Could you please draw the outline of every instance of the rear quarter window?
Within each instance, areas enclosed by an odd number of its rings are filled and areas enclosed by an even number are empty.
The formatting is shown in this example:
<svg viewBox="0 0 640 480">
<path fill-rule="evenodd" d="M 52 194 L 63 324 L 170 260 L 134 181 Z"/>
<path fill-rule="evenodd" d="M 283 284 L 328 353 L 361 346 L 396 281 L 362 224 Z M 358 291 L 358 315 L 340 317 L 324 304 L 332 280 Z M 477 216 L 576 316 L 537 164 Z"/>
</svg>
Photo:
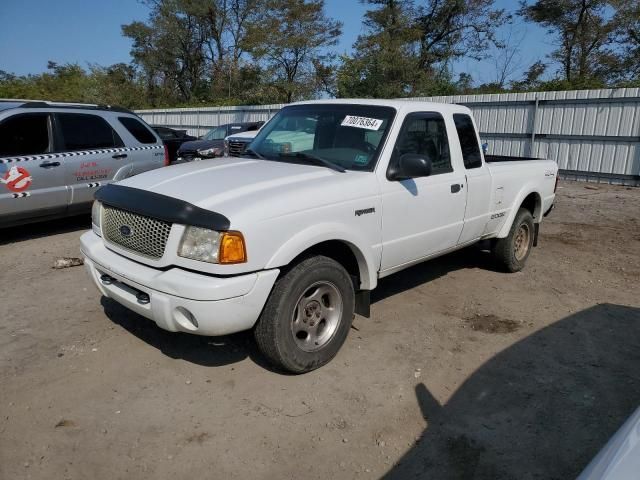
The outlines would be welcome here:
<svg viewBox="0 0 640 480">
<path fill-rule="evenodd" d="M 140 121 L 132 117 L 118 117 L 118 120 L 137 141 L 144 144 L 153 144 L 157 143 L 157 139 L 149 129 Z"/>
<path fill-rule="evenodd" d="M 63 151 L 73 151 L 120 147 L 125 146 L 118 135 L 106 120 L 99 116 L 90 114 L 62 113 L 55 114 L 62 134 L 64 143 Z"/>
</svg>

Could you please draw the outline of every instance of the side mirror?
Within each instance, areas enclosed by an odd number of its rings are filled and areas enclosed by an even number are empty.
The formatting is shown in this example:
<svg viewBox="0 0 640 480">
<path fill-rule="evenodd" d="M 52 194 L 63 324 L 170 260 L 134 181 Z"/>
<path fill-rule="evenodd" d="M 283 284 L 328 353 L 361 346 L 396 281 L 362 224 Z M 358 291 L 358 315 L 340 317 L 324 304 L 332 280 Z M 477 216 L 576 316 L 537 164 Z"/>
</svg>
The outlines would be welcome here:
<svg viewBox="0 0 640 480">
<path fill-rule="evenodd" d="M 429 176 L 432 172 L 432 160 L 425 156 L 420 154 L 407 153 L 401 156 L 396 166 L 390 168 L 387 176 L 391 180 L 401 180 L 413 178 Z"/>
</svg>

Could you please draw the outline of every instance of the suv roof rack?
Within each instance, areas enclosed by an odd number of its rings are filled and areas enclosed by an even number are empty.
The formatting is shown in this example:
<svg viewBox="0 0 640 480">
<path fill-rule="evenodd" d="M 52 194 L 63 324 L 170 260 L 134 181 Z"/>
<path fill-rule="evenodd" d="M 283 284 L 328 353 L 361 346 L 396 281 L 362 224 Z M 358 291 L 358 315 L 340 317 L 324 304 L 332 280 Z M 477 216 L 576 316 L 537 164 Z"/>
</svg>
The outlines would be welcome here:
<svg viewBox="0 0 640 480">
<path fill-rule="evenodd" d="M 109 105 L 63 102 L 37 101 L 29 101 L 20 107 L 22 108 L 68 108 L 83 109 L 102 110 L 126 113 L 134 113 L 128 109 L 121 107 Z"/>
<path fill-rule="evenodd" d="M 131 114 L 135 115 L 135 113 L 128 109 L 116 106 L 101 104 L 94 104 L 75 102 L 59 102 L 39 100 L 19 99 L 0 99 L 0 102 L 7 102 L 16 103 L 25 102 L 20 105 L 15 108 L 67 108 L 99 110 L 111 111 Z"/>
</svg>

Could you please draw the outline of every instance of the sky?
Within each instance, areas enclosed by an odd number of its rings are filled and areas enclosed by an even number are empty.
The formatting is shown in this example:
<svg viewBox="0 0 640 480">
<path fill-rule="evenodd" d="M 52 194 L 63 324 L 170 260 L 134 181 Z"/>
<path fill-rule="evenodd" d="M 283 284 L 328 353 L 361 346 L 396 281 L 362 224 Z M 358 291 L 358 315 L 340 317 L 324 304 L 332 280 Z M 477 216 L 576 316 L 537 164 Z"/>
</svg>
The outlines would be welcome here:
<svg viewBox="0 0 640 480">
<path fill-rule="evenodd" d="M 121 25 L 147 18 L 149 8 L 135 0 L 0 0 L 0 69 L 20 75 L 35 74 L 45 71 L 49 59 L 58 63 L 78 63 L 85 67 L 89 64 L 108 65 L 121 62 L 129 63 L 131 42 L 121 35 Z M 553 49 L 543 29 L 517 21 L 514 26 L 501 29 L 500 36 L 514 38 L 520 42 L 520 67 L 514 75 L 518 76 L 532 63 L 542 58 Z M 357 0 L 325 0 L 327 14 L 343 22 L 343 34 L 336 49 L 337 53 L 349 53 L 357 37 L 362 31 L 362 20 L 366 7 Z M 456 75 L 462 72 L 470 73 L 477 84 L 493 81 L 495 74 L 494 64 L 490 59 L 479 62 L 470 59 L 461 59 L 452 66 Z M 496 6 L 511 11 L 517 7 L 516 0 L 496 0 Z"/>
</svg>

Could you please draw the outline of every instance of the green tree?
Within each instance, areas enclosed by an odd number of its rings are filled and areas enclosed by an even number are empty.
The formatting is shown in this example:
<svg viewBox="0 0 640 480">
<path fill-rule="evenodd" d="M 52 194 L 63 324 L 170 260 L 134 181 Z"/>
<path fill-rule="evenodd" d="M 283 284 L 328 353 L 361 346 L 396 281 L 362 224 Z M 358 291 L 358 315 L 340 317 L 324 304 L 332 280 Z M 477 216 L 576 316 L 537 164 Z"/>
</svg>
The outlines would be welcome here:
<svg viewBox="0 0 640 480">
<path fill-rule="evenodd" d="M 616 51 L 619 60 L 617 72 L 619 83 L 630 86 L 640 86 L 640 0 L 615 0 L 612 2 L 616 12 L 614 18 L 617 30 L 615 39 L 616 43 Z"/>
<path fill-rule="evenodd" d="M 144 77 L 149 94 L 153 102 L 166 102 L 169 98 L 179 103 L 225 98 L 229 101 L 234 93 L 245 91 L 240 81 L 249 77 L 256 68 L 242 59 L 247 46 L 246 35 L 251 24 L 259 18 L 264 0 L 145 0 L 150 8 L 149 20 L 145 22 L 135 22 L 122 26 L 123 34 L 133 40 L 132 57 L 134 63 Z"/>
<path fill-rule="evenodd" d="M 489 45 L 500 45 L 495 36 L 495 30 L 509 19 L 503 10 L 493 8 L 493 0 L 427 0 L 418 4 L 413 0 L 360 0 L 372 7 L 365 15 L 364 24 L 366 33 L 360 36 L 354 46 L 353 56 L 344 58 L 338 76 L 338 95 L 346 96 L 399 97 L 455 93 L 457 86 L 467 89 L 466 79 L 459 85 L 452 81 L 450 69 L 453 61 L 465 55 L 483 59 Z"/>
<path fill-rule="evenodd" d="M 263 69 L 269 78 L 266 89 L 272 92 L 279 101 L 290 102 L 297 99 L 307 98 L 314 95 L 321 89 L 329 87 L 331 83 L 331 68 L 329 64 L 332 56 L 328 49 L 336 44 L 341 32 L 341 23 L 326 16 L 324 12 L 324 0 L 267 0 L 265 10 L 261 13 L 260 22 L 250 25 L 245 45 L 248 51 Z"/>
<path fill-rule="evenodd" d="M 151 11 L 149 24 L 141 22 L 134 22 L 122 27 L 123 34 L 133 40 L 131 54 L 134 64 L 142 70 L 151 97 L 164 96 L 166 92 L 182 101 L 189 101 L 201 90 L 206 66 L 203 49 L 204 39 L 202 33 L 200 20 L 194 12 L 188 0 L 164 0 L 160 1 L 150 1 Z"/>
<path fill-rule="evenodd" d="M 0 71 L 0 98 L 21 98 L 117 105 L 132 108 L 139 108 L 148 106 L 145 97 L 145 90 L 143 85 L 137 80 L 135 71 L 132 66 L 124 64 L 116 64 L 109 67 L 103 67 L 92 65 L 88 71 L 76 64 L 60 64 L 50 61 L 48 65 L 48 71 L 38 75 L 17 76 Z"/>
<path fill-rule="evenodd" d="M 453 60 L 463 57 L 478 59 L 486 58 L 488 49 L 493 45 L 501 46 L 496 37 L 496 30 L 510 20 L 510 16 L 502 9 L 494 9 L 494 0 L 428 0 L 416 8 L 416 21 L 420 37 L 420 67 L 426 70 L 434 68 L 434 66 L 450 64 Z"/>
<path fill-rule="evenodd" d="M 560 63 L 562 79 L 570 86 L 579 87 L 602 86 L 608 80 L 611 72 L 610 67 L 615 60 L 611 47 L 616 29 L 616 21 L 607 15 L 608 0 L 537 0 L 531 4 L 522 2 L 519 14 L 527 20 L 542 25 L 555 40 L 556 48 L 550 57 Z"/>
<path fill-rule="evenodd" d="M 413 23 L 413 3 L 407 0 L 370 0 L 366 2 L 374 7 L 366 12 L 363 22 L 366 33 L 359 36 L 354 46 L 353 57 L 343 57 L 342 64 L 337 76 L 338 95 L 342 97 L 372 97 L 376 98 L 410 96 L 416 93 L 418 85 L 422 80 L 422 72 L 420 71 L 416 47 L 419 37 L 419 32 Z"/>
<path fill-rule="evenodd" d="M 547 69 L 547 65 L 541 61 L 538 60 L 529 67 L 521 80 L 513 81 L 511 85 L 512 90 L 519 91 L 528 91 L 540 89 L 543 83 L 541 79 Z"/>
</svg>

